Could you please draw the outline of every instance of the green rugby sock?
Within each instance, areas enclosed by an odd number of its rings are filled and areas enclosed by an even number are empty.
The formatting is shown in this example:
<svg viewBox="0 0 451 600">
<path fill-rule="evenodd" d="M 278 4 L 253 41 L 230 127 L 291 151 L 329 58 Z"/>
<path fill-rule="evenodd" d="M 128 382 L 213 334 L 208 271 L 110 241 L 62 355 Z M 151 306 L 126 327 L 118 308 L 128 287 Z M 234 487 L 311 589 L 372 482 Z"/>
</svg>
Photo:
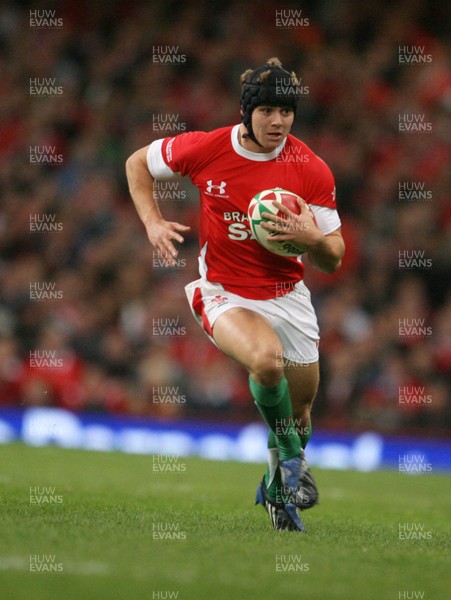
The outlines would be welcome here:
<svg viewBox="0 0 451 600">
<path fill-rule="evenodd" d="M 312 435 L 312 425 L 310 420 L 310 423 L 302 429 L 303 433 L 299 435 L 301 441 L 301 445 L 302 449 L 305 449 Z M 267 446 L 269 450 L 270 449 L 277 448 L 277 442 L 276 437 L 273 431 L 269 430 L 268 435 L 268 442 Z"/>
<path fill-rule="evenodd" d="M 276 436 L 273 431 L 269 430 L 268 435 L 268 441 L 267 445 L 268 449 L 272 449 L 277 448 L 277 441 Z"/>
<path fill-rule="evenodd" d="M 284 376 L 281 381 L 277 386 L 271 387 L 264 387 L 258 384 L 249 376 L 249 382 L 251 393 L 259 410 L 269 427 L 276 437 L 279 450 L 279 455 L 282 460 L 286 460 L 299 455 L 301 450 L 301 446 L 300 439 L 293 421 L 293 413 L 287 379 Z"/>
</svg>

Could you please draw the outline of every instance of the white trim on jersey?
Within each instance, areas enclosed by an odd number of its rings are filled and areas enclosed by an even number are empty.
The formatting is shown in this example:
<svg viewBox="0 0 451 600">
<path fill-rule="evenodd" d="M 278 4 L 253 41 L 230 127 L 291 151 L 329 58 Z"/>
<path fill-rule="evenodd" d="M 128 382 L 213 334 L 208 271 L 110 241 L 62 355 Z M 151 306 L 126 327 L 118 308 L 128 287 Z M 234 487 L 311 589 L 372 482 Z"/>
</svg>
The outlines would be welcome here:
<svg viewBox="0 0 451 600">
<path fill-rule="evenodd" d="M 155 180 L 161 180 L 166 181 L 168 180 L 179 179 L 181 176 L 179 172 L 175 172 L 164 162 L 162 155 L 162 146 L 164 139 L 159 139 L 152 142 L 149 147 L 147 153 L 147 165 L 150 173 Z"/>
<path fill-rule="evenodd" d="M 314 213 L 317 225 L 320 230 L 324 235 L 328 235 L 338 229 L 341 225 L 341 223 L 337 210 L 326 207 L 309 204 L 309 206 L 313 213 Z"/>
<path fill-rule="evenodd" d="M 240 156 L 250 160 L 262 162 L 273 160 L 275 158 L 281 153 L 286 143 L 287 137 L 282 141 L 284 142 L 271 152 L 267 153 L 262 153 L 252 152 L 243 148 L 240 144 L 238 139 L 238 135 L 240 124 L 233 126 L 231 133 L 231 141 L 234 151 Z"/>
<path fill-rule="evenodd" d="M 199 273 L 202 279 L 206 280 L 207 278 L 207 272 L 208 268 L 207 266 L 205 257 L 207 252 L 208 242 L 206 242 L 200 251 L 198 259 L 199 269 Z"/>
</svg>

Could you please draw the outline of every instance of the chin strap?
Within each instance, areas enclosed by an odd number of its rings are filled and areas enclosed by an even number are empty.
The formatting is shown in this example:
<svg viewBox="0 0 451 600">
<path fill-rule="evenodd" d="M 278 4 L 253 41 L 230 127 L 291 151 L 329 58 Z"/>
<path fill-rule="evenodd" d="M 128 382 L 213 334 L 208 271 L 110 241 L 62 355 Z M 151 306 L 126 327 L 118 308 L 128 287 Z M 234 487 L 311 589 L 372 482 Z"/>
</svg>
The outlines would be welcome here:
<svg viewBox="0 0 451 600">
<path fill-rule="evenodd" d="M 248 138 L 250 139 L 259 146 L 262 147 L 263 147 L 258 141 L 255 136 L 253 132 L 253 130 L 250 134 L 248 130 L 248 133 L 245 133 L 241 135 L 242 139 L 246 139 Z"/>
</svg>

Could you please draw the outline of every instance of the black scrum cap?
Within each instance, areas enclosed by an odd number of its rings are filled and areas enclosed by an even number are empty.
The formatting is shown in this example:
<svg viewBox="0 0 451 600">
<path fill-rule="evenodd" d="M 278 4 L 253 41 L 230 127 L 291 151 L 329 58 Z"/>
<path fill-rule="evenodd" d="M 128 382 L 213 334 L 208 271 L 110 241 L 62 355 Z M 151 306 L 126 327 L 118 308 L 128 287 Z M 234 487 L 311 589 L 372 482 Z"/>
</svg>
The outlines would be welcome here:
<svg viewBox="0 0 451 600">
<path fill-rule="evenodd" d="M 253 70 L 248 70 L 242 75 L 241 80 L 242 87 L 240 103 L 243 114 L 242 120 L 248 131 L 249 137 L 256 143 L 260 145 L 256 139 L 252 127 L 252 113 L 255 108 L 260 105 L 279 106 L 286 106 L 292 109 L 296 114 L 297 104 L 299 99 L 300 93 L 298 82 L 294 73 L 290 73 L 283 68 L 278 58 L 270 58 L 266 64 Z"/>
</svg>

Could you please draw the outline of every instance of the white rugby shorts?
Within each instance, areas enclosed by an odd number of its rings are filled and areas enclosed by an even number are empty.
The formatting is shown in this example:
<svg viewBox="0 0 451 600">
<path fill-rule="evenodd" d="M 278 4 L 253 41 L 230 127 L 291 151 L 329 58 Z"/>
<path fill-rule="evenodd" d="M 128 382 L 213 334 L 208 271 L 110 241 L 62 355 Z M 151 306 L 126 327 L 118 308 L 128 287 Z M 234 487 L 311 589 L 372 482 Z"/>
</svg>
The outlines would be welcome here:
<svg viewBox="0 0 451 600">
<path fill-rule="evenodd" d="M 318 361 L 319 329 L 314 309 L 312 305 L 310 292 L 302 281 L 298 282 L 290 292 L 274 299 L 262 300 L 248 299 L 231 292 L 226 291 L 221 284 L 213 283 L 201 278 L 186 285 L 185 290 L 193 315 L 214 344 L 213 331 L 214 323 L 219 316 L 230 309 L 239 307 L 251 310 L 261 315 L 267 319 L 282 342 L 284 357 L 291 363 L 309 364 Z"/>
</svg>

